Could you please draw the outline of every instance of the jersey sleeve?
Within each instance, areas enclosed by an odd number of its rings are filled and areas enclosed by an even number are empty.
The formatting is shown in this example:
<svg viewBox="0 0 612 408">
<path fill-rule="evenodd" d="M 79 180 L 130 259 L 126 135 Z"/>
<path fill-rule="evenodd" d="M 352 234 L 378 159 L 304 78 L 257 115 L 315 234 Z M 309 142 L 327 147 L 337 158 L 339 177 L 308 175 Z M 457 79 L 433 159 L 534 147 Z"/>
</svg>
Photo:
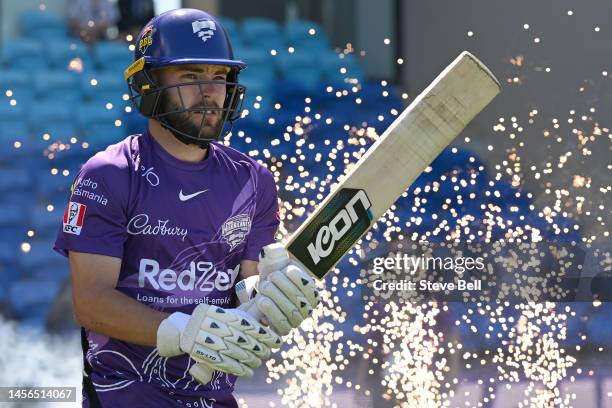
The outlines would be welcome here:
<svg viewBox="0 0 612 408">
<path fill-rule="evenodd" d="M 254 217 L 252 223 L 251 230 L 249 234 L 246 247 L 243 253 L 242 259 L 258 261 L 261 250 L 264 246 L 275 242 L 275 235 L 279 225 L 279 212 L 277 191 L 273 176 L 267 169 L 262 168 L 260 175 L 259 185 L 257 190 L 258 194 Z"/>
<path fill-rule="evenodd" d="M 115 157 L 108 157 L 107 151 L 96 155 L 85 164 L 77 176 L 71 188 L 71 194 L 62 217 L 60 229 L 57 236 L 54 249 L 64 256 L 68 256 L 68 251 L 72 251 L 104 255 L 121 258 L 123 254 L 123 249 L 127 236 L 127 203 L 129 195 L 129 174 L 126 163 Z"/>
</svg>

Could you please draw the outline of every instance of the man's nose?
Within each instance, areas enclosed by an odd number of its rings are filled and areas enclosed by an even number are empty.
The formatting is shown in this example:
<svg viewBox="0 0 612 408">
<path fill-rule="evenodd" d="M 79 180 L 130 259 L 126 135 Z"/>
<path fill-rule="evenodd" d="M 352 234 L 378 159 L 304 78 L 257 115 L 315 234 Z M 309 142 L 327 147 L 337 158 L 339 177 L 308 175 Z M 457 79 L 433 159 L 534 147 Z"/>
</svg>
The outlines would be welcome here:
<svg viewBox="0 0 612 408">
<path fill-rule="evenodd" d="M 200 86 L 201 93 L 202 93 L 204 97 L 208 97 L 209 98 L 223 90 L 225 85 L 221 83 L 210 82 L 206 81 L 208 82 L 201 83 Z"/>
</svg>

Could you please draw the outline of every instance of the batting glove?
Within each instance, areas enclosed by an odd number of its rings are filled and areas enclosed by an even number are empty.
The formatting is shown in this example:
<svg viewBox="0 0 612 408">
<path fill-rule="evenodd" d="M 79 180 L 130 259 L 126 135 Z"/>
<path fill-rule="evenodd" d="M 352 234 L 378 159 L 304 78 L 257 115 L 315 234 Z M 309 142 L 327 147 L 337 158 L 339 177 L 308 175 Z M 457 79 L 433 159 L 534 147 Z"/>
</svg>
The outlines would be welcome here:
<svg viewBox="0 0 612 408">
<path fill-rule="evenodd" d="M 278 335 L 258 322 L 244 311 L 236 309 L 223 309 L 214 305 L 201 304 L 194 309 L 192 316 L 177 311 L 161 322 L 157 332 L 157 346 L 160 357 L 171 357 L 186 353 L 197 362 L 209 367 L 211 370 L 207 370 L 197 364 L 192 365 L 189 373 L 203 384 L 210 382 L 212 370 L 220 370 L 241 377 L 249 377 L 253 375 L 253 368 L 259 367 L 270 355 L 270 348 L 278 348 L 282 344 Z"/>
<path fill-rule="evenodd" d="M 240 281 L 236 286 L 238 297 L 244 302 L 243 290 L 248 292 L 250 287 L 254 286 L 257 292 L 255 297 L 240 305 L 240 309 L 248 311 L 255 304 L 272 328 L 281 336 L 288 334 L 291 329 L 297 327 L 309 316 L 320 301 L 320 295 L 310 274 L 290 259 L 288 253 L 280 243 L 276 243 L 264 247 L 258 266 L 259 274 L 258 280 L 254 283 L 254 277 L 248 278 L 250 282 L 245 280 L 244 288 Z"/>
</svg>

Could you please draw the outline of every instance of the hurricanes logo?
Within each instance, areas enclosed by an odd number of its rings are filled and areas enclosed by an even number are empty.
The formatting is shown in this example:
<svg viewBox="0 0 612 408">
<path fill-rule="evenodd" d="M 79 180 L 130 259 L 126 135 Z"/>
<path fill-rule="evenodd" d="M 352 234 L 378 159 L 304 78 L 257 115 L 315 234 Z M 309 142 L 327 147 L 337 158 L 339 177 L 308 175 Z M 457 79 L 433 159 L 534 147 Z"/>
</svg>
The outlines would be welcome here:
<svg viewBox="0 0 612 408">
<path fill-rule="evenodd" d="M 139 42 L 139 51 L 144 55 L 148 48 L 152 43 L 152 38 L 153 28 L 151 27 L 147 27 L 149 28 L 146 28 Z"/>
<path fill-rule="evenodd" d="M 198 37 L 202 39 L 204 43 L 214 35 L 216 29 L 216 25 L 214 21 L 210 20 L 205 20 L 201 21 L 197 20 L 192 22 L 192 28 L 195 35 L 197 32 Z"/>
<path fill-rule="evenodd" d="M 250 231 L 251 225 L 251 220 L 247 214 L 240 214 L 226 220 L 222 227 L 222 235 L 224 239 L 230 246 L 230 250 L 232 250 L 242 243 Z"/>
</svg>

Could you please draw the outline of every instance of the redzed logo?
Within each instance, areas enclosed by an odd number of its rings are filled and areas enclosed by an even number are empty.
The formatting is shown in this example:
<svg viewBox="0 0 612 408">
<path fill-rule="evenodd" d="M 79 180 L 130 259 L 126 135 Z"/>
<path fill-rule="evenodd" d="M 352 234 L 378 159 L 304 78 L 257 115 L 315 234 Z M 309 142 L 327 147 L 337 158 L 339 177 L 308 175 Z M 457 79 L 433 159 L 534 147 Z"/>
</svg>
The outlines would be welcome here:
<svg viewBox="0 0 612 408">
<path fill-rule="evenodd" d="M 74 202 L 69 202 L 64 213 L 63 220 L 63 231 L 70 234 L 79 235 L 81 231 L 84 217 L 87 206 L 86 205 Z"/>
</svg>

